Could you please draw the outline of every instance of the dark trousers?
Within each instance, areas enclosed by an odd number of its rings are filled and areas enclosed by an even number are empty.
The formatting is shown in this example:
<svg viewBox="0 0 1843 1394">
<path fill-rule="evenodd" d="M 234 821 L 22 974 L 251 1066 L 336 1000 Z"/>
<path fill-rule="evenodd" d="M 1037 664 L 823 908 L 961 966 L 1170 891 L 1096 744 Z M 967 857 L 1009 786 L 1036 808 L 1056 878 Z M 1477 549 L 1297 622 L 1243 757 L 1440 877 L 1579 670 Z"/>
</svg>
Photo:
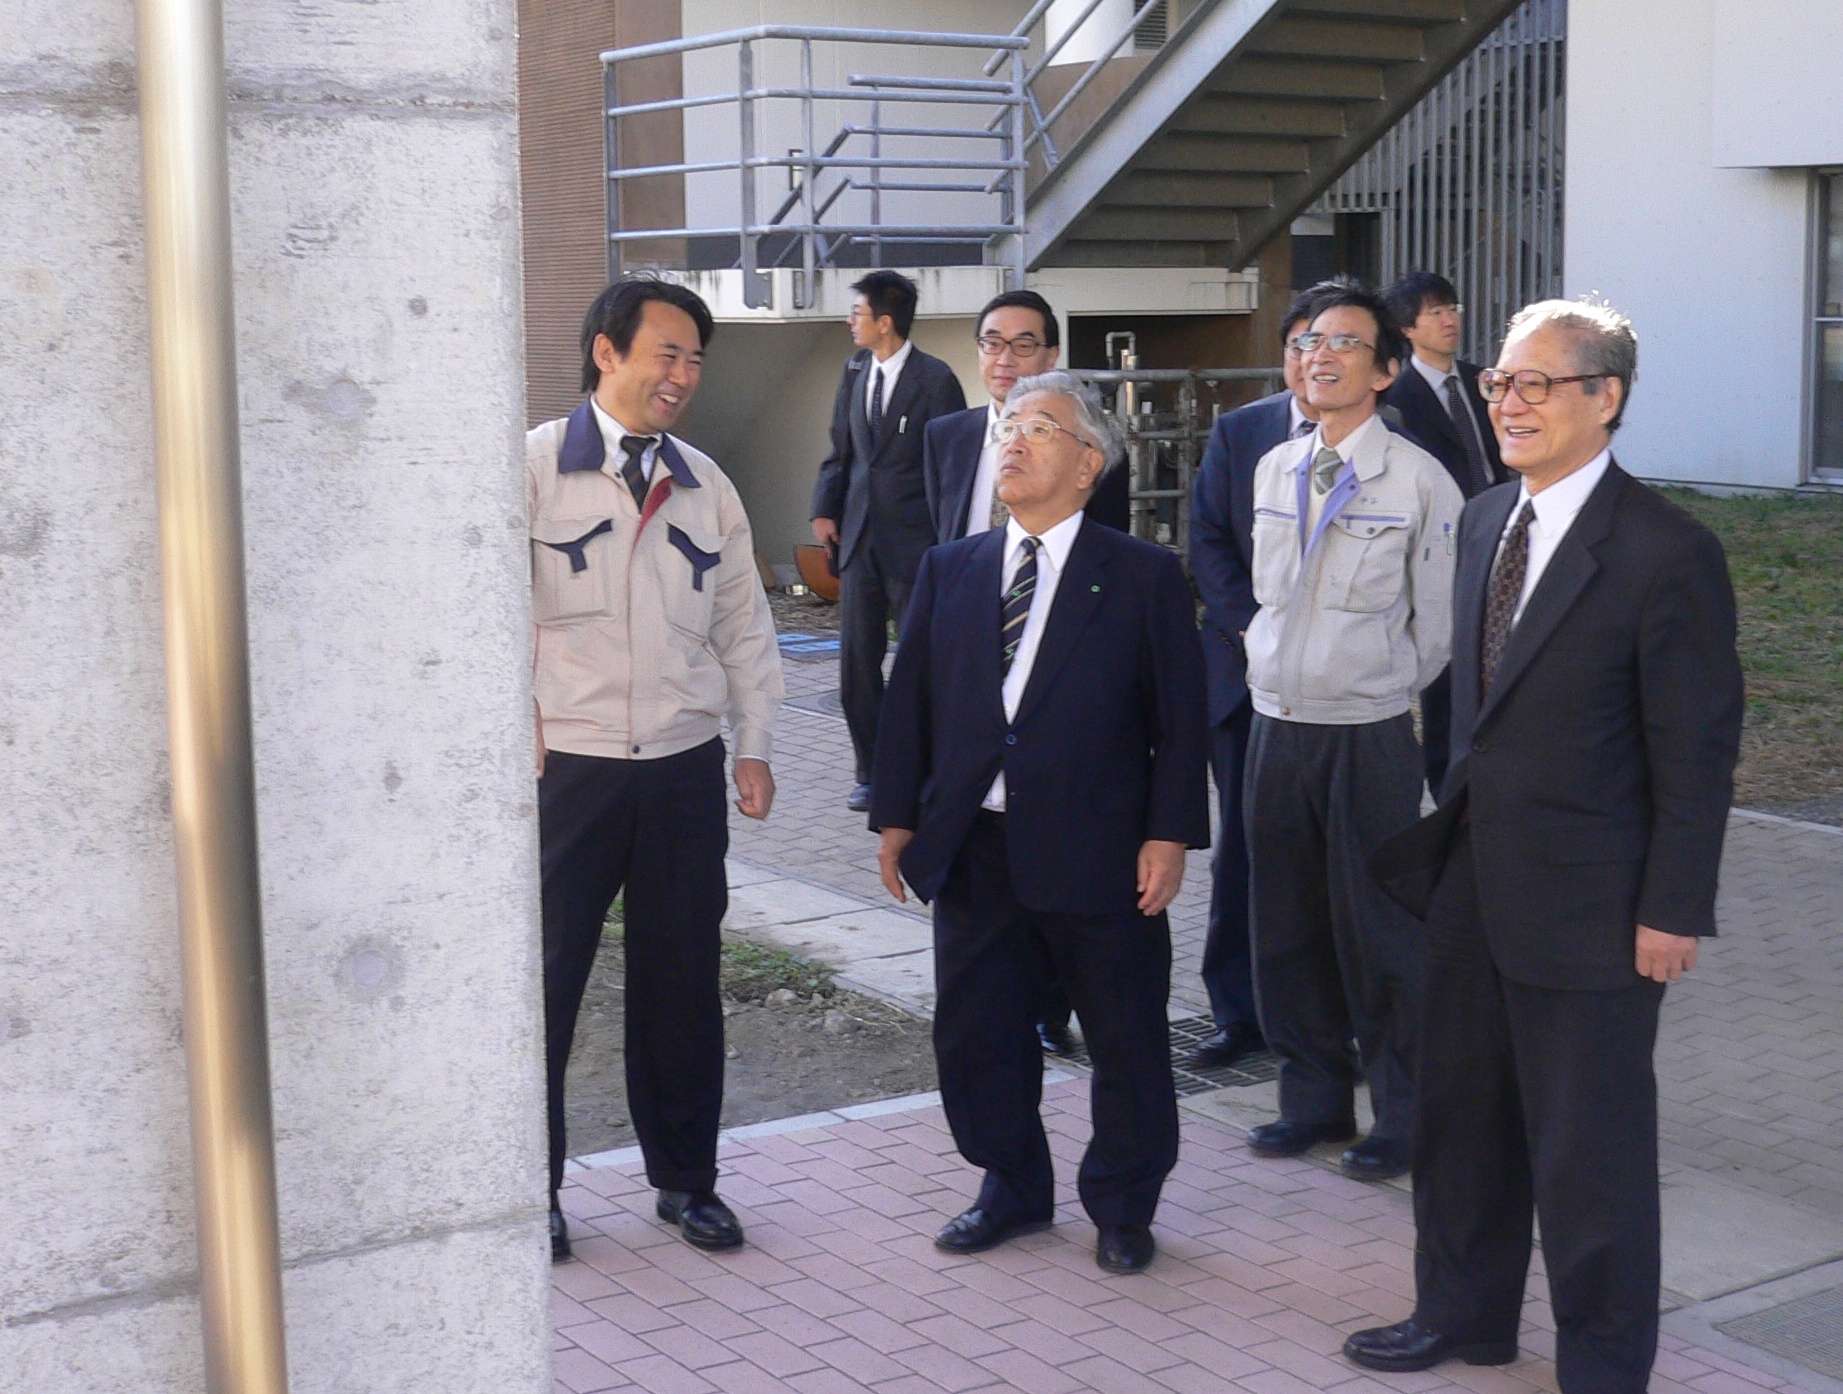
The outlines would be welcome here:
<svg viewBox="0 0 1843 1394">
<path fill-rule="evenodd" d="M 1201 973 L 1209 998 L 1215 1024 L 1219 1030 L 1257 1021 L 1249 921 L 1250 870 L 1244 826 L 1243 793 L 1245 766 L 1253 712 L 1251 702 L 1246 697 L 1229 717 L 1212 728 L 1211 763 L 1219 799 L 1220 823 L 1212 865 L 1212 891 Z"/>
<path fill-rule="evenodd" d="M 1043 1061 L 1034 1026 L 1049 973 L 1057 975 L 1080 1020 L 1094 1069 L 1091 1094 L 1093 1135 L 1078 1172 L 1079 1198 L 1096 1225 L 1150 1223 L 1178 1148 L 1178 1120 L 1166 1018 L 1171 953 L 1167 917 L 1126 913 L 1089 916 L 1035 912 L 1019 904 L 1012 892 L 1002 815 L 979 815 L 933 907 L 937 1000 L 933 1032 L 944 1108 L 957 1146 L 966 1160 L 986 1172 L 976 1205 L 1008 1223 L 1050 1219 L 1054 1207 L 1052 1158 L 1040 1117 Z"/>
<path fill-rule="evenodd" d="M 1262 1033 L 1278 1059 L 1280 1115 L 1295 1124 L 1328 1124 L 1352 1117 L 1356 1069 L 1345 1044 L 1355 1035 L 1376 1116 L 1372 1136 L 1401 1141 L 1411 1138 L 1414 1107 L 1413 1075 L 1424 959 L 1424 928 L 1383 893 L 1366 868 L 1370 855 L 1383 840 L 1417 820 L 1423 774 L 1409 714 L 1372 724 L 1333 726 L 1279 721 L 1257 713 L 1253 719 L 1245 789 L 1256 991 Z"/>
<path fill-rule="evenodd" d="M 1444 669 L 1419 695 L 1425 776 L 1428 788 L 1437 802 L 1449 762 L 1451 718 L 1451 667 Z"/>
<path fill-rule="evenodd" d="M 1555 1369 L 1564 1394 L 1643 1394 L 1657 1344 L 1660 1275 L 1656 1092 L 1652 1058 L 1664 986 L 1644 979 L 1612 992 L 1560 990 L 1517 983 L 1497 973 L 1482 932 L 1469 834 L 1460 832 L 1430 910 L 1428 977 L 1422 1029 L 1413 1189 L 1417 1231 L 1417 1321 L 1462 1340 L 1495 1341 L 1515 1338 L 1530 1257 L 1533 1215 L 1539 1219 L 1557 1329 Z"/>
<path fill-rule="evenodd" d="M 901 579 L 887 573 L 878 559 L 874 541 L 862 541 L 840 577 L 840 698 L 855 751 L 857 783 L 870 781 L 884 684 L 883 663 L 887 647 L 887 626 L 892 614 L 900 632 L 907 608 L 914 578 Z"/>
<path fill-rule="evenodd" d="M 565 1158 L 565 1076 L 577 1017 L 609 907 L 625 887 L 625 1059 L 628 1105 L 652 1186 L 695 1191 L 714 1186 L 724 1070 L 723 1026 L 719 992 L 719 925 L 727 907 L 725 861 L 728 839 L 723 743 L 715 739 L 683 753 L 654 760 L 619 760 L 549 751 L 539 791 L 550 1167 L 552 1193 L 561 1185 Z"/>
</svg>

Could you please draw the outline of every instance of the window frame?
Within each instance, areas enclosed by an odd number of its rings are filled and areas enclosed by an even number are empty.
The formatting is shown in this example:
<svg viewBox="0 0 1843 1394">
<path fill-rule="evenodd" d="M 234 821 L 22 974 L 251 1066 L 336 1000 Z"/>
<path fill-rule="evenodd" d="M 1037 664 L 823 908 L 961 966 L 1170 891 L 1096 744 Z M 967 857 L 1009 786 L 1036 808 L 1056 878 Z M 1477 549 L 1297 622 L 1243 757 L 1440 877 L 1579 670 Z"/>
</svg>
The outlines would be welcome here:
<svg viewBox="0 0 1843 1394">
<path fill-rule="evenodd" d="M 1843 459 L 1829 466 L 1818 459 L 1820 444 L 1819 419 L 1824 361 L 1823 329 L 1828 325 L 1843 325 L 1843 316 L 1824 316 L 1826 290 L 1843 300 L 1843 284 L 1827 287 L 1828 243 L 1833 221 L 1843 228 L 1843 165 L 1814 167 L 1811 174 L 1808 208 L 1808 253 L 1806 343 L 1803 400 L 1804 441 L 1800 474 L 1801 482 L 1830 485 L 1843 484 Z"/>
</svg>

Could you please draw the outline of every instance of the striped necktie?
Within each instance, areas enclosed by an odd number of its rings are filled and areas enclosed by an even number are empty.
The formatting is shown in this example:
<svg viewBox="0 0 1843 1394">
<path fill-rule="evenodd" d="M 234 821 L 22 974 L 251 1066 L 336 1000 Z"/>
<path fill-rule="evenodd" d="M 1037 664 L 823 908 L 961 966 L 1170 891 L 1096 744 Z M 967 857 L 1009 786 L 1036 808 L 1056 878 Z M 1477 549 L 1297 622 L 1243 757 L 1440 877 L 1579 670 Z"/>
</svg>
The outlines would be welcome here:
<svg viewBox="0 0 1843 1394">
<path fill-rule="evenodd" d="M 1494 482 L 1491 470 L 1475 419 L 1463 400 L 1459 377 L 1455 374 L 1448 376 L 1445 383 L 1446 405 L 1459 435 L 1474 483 L 1474 490 L 1468 491 L 1468 496 L 1492 486 Z"/>
<path fill-rule="evenodd" d="M 1041 541 L 1033 536 L 1025 536 L 1022 541 L 1025 555 L 1010 586 L 1003 596 L 1001 610 L 1001 677 L 1008 675 L 1023 636 L 1036 586 L 1038 573 L 1037 554 Z"/>
<path fill-rule="evenodd" d="M 622 476 L 634 498 L 636 505 L 644 510 L 649 484 L 641 463 L 645 452 L 656 443 L 656 437 L 627 434 L 621 440 L 620 447 L 625 457 L 621 470 Z"/>
</svg>

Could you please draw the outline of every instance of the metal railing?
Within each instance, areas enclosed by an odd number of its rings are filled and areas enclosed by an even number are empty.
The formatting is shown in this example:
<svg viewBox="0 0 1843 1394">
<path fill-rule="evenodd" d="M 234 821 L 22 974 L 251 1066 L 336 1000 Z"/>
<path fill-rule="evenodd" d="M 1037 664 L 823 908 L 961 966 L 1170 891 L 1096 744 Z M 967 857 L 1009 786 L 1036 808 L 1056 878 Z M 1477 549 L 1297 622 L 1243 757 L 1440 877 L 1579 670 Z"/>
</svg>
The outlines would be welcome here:
<svg viewBox="0 0 1843 1394">
<path fill-rule="evenodd" d="M 602 53 L 611 276 L 621 272 L 624 243 L 676 238 L 736 237 L 746 304 L 767 305 L 770 292 L 764 265 L 782 265 L 798 247 L 802 275 L 796 278 L 796 309 L 811 305 L 817 269 L 836 264 L 845 248 L 867 244 L 877 265 L 888 242 L 961 245 L 1009 268 L 1014 286 L 1023 285 L 1025 37 L 783 25 L 762 25 Z M 734 104 L 739 119 L 736 157 L 621 167 L 619 122 L 649 114 Z M 692 176 L 728 171 L 739 175 L 739 215 L 735 225 L 628 229 L 621 218 L 620 190 L 627 181 L 665 176 Z M 985 78 L 850 74 L 842 87 L 816 84 L 813 46 L 820 44 L 998 50 Z M 731 90 L 624 104 L 618 95 L 619 68 L 626 63 L 728 47 L 736 48 L 737 78 Z M 889 193 L 972 196 L 994 202 L 994 215 L 983 222 L 945 215 L 938 221 L 896 223 L 884 220 L 884 196 Z M 802 145 L 782 155 L 763 148 L 763 104 L 797 102 Z M 775 40 L 798 44 L 799 80 L 790 86 L 757 81 L 758 49 Z M 935 112 L 958 107 L 992 108 L 987 123 L 961 126 L 925 115 L 908 124 L 885 123 L 884 110 L 892 106 Z M 796 182 L 778 208 L 763 218 L 758 175 L 770 169 L 788 169 Z M 823 101 L 867 108 L 866 119 L 844 121 L 821 148 L 816 106 Z M 846 194 L 868 195 L 869 218 L 856 222 L 833 216 Z M 937 153 L 947 142 L 974 142 L 969 154 L 948 156 Z M 904 177 L 932 173 L 983 176 L 977 180 Z M 926 142 L 926 150 L 893 150 L 891 142 Z M 1008 76 L 991 78 L 1009 60 Z"/>
</svg>

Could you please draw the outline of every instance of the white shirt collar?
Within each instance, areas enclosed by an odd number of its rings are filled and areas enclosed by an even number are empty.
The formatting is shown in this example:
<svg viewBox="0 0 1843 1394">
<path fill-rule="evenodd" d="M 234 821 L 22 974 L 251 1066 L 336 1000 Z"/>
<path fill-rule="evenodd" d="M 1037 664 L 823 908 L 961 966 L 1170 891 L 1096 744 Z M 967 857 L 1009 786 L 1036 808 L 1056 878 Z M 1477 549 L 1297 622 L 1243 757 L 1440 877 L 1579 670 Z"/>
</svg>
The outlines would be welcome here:
<svg viewBox="0 0 1843 1394">
<path fill-rule="evenodd" d="M 1052 567 L 1058 572 L 1063 570 L 1085 515 L 1083 510 L 1078 510 L 1039 536 L 1040 553 L 1047 553 Z M 1028 535 L 1015 518 L 1011 516 L 1006 523 L 1006 545 L 1005 557 L 1007 566 L 1018 556 L 1022 541 Z"/>
<path fill-rule="evenodd" d="M 873 353 L 870 360 L 868 376 L 873 383 L 876 370 L 880 368 L 883 372 L 886 389 L 899 377 L 910 355 L 914 341 L 905 339 L 901 347 L 887 358 L 879 362 Z"/>
<path fill-rule="evenodd" d="M 1293 438 L 1299 434 L 1299 429 L 1302 424 L 1311 424 L 1310 419 L 1305 416 L 1297 396 L 1293 395 L 1289 399 L 1288 406 L 1289 410 L 1288 433 L 1288 439 Z"/>
<path fill-rule="evenodd" d="M 1525 502 L 1533 504 L 1536 523 L 1545 535 L 1566 529 L 1571 524 L 1603 477 L 1611 461 L 1611 452 L 1608 446 L 1585 465 L 1536 494 L 1531 495 L 1526 481 L 1520 485 L 1518 498 L 1505 529 L 1513 525 Z"/>
<path fill-rule="evenodd" d="M 1333 448 L 1346 463 L 1351 463 L 1364 442 L 1376 429 L 1386 433 L 1387 428 L 1378 414 L 1373 414 Z M 1309 469 L 1319 450 L 1324 447 L 1323 430 L 1321 425 L 1315 427 L 1309 440 L 1309 453 L 1296 468 Z"/>
<path fill-rule="evenodd" d="M 1445 382 L 1456 374 L 1450 370 L 1442 370 L 1427 363 L 1416 354 L 1411 356 L 1411 361 L 1414 367 L 1434 390 L 1438 394 L 1444 394 Z"/>
<path fill-rule="evenodd" d="M 604 470 L 619 476 L 624 460 L 620 444 L 631 433 L 601 407 L 594 397 L 590 396 L 590 405 L 602 437 L 605 451 Z M 657 455 L 659 436 L 652 436 L 653 442 L 642 455 L 641 466 L 645 476 L 650 481 Z"/>
</svg>

